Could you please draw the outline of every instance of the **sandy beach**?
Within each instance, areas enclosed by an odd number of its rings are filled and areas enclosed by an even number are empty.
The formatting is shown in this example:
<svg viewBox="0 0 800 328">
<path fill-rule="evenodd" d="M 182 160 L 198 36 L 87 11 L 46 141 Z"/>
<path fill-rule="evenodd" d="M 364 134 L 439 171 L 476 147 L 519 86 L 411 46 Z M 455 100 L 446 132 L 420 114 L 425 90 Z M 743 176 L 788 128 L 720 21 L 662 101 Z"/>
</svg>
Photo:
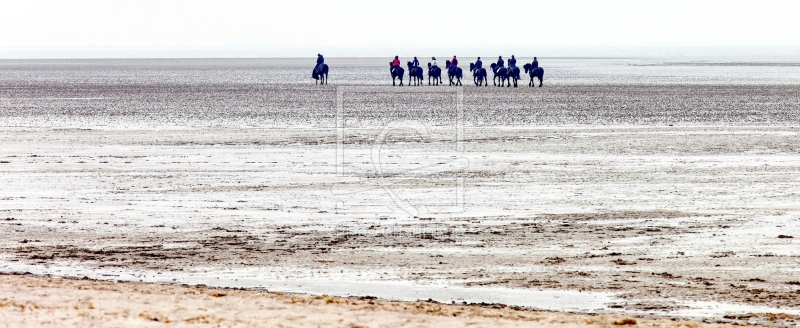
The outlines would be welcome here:
<svg viewBox="0 0 800 328">
<path fill-rule="evenodd" d="M 34 273 L 38 276 L 2 275 L 2 315 L 21 326 L 50 321 L 55 325 L 148 326 L 162 314 L 178 325 L 209 322 L 238 326 L 314 326 L 335 321 L 337 326 L 464 326 L 609 325 L 630 316 L 640 325 L 671 326 L 695 322 L 796 326 L 800 302 L 800 64 L 787 60 L 745 65 L 735 60 L 548 59 L 544 88 L 411 87 L 393 88 L 383 59 L 332 59 L 330 85 L 314 86 L 305 60 L 146 60 L 0 61 L 0 235 L 0 272 Z M 466 302 L 506 304 L 502 309 L 462 305 Z M 44 275 L 102 280 L 62 280 Z M 427 298 L 440 303 L 414 303 Z M 297 312 L 319 314 L 300 318 Z"/>
<path fill-rule="evenodd" d="M 654 327 L 734 327 L 730 325 L 696 323 L 686 321 L 637 319 L 620 315 L 585 315 L 554 312 L 539 312 L 493 304 L 473 305 L 469 306 L 441 304 L 433 302 L 392 302 L 362 298 L 342 298 L 326 296 L 313 296 L 208 288 L 203 286 L 185 287 L 168 285 L 103 282 L 3 275 L 0 279 L 0 315 L 5 326 L 72 327 L 100 326 L 107 327 L 350 327 L 561 327 L 569 326 L 592 327 L 620 327 L 631 326 Z M 767 322 L 784 319 L 781 315 L 764 315 L 750 314 L 745 316 L 750 320 Z"/>
</svg>

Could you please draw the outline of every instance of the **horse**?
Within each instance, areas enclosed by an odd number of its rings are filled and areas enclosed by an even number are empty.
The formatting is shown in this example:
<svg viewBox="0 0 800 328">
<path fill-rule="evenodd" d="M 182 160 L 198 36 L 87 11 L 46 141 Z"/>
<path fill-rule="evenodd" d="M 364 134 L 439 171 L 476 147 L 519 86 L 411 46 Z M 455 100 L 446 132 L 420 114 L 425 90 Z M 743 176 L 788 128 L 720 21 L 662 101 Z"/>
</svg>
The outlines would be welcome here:
<svg viewBox="0 0 800 328">
<path fill-rule="evenodd" d="M 485 81 L 487 88 L 488 86 L 487 73 L 484 67 L 478 68 L 477 69 L 474 63 L 470 63 L 470 70 L 473 74 L 473 79 L 476 86 L 482 86 Z"/>
<path fill-rule="evenodd" d="M 538 87 L 542 87 L 543 83 L 543 76 L 544 72 L 543 68 L 540 67 L 532 68 L 532 65 L 529 63 L 523 66 L 525 70 L 525 73 L 529 73 L 530 77 L 529 87 L 535 86 L 534 81 L 534 77 L 537 77 L 540 83 Z"/>
<path fill-rule="evenodd" d="M 399 77 L 400 85 L 401 86 L 403 86 L 403 80 L 404 70 L 403 68 L 399 66 L 395 67 L 394 68 L 393 63 L 390 63 L 390 72 L 393 79 L 393 86 L 395 86 L 395 79 Z"/>
<path fill-rule="evenodd" d="M 515 89 L 518 86 L 517 81 L 521 79 L 520 74 L 520 70 L 518 67 L 514 66 L 510 66 L 507 70 L 508 77 L 509 81 L 508 85 L 510 88 L 512 80 L 514 85 Z"/>
<path fill-rule="evenodd" d="M 448 72 L 449 81 L 451 86 L 454 85 L 458 86 L 462 85 L 460 81 L 463 75 L 462 69 L 456 66 L 451 66 L 451 64 L 450 60 L 446 60 L 446 68 Z M 457 80 L 454 84 L 453 79 L 454 78 L 458 79 Z"/>
<path fill-rule="evenodd" d="M 422 85 L 422 82 L 424 78 L 423 75 L 423 70 L 422 68 L 417 66 L 413 66 L 412 62 L 408 60 L 407 64 L 409 72 L 409 85 L 413 84 L 412 83 L 412 78 L 414 78 L 415 85 Z"/>
<path fill-rule="evenodd" d="M 429 85 L 431 85 L 431 79 L 432 77 L 435 84 L 436 85 L 440 85 L 438 84 L 443 83 L 441 77 L 441 70 L 442 69 L 437 66 L 434 67 L 429 61 L 428 65 Z"/>
<path fill-rule="evenodd" d="M 500 78 L 500 87 L 505 86 L 505 82 L 508 78 L 508 72 L 506 68 L 504 67 L 498 67 L 496 63 L 492 63 L 490 66 L 494 74 L 493 81 L 493 85 L 497 86 L 496 80 Z M 509 84 L 510 86 L 510 81 Z"/>
<path fill-rule="evenodd" d="M 312 71 L 312 78 L 316 79 L 315 84 L 319 83 L 320 84 L 327 84 L 328 74 L 328 69 L 329 69 L 327 64 L 322 63 Z"/>
</svg>

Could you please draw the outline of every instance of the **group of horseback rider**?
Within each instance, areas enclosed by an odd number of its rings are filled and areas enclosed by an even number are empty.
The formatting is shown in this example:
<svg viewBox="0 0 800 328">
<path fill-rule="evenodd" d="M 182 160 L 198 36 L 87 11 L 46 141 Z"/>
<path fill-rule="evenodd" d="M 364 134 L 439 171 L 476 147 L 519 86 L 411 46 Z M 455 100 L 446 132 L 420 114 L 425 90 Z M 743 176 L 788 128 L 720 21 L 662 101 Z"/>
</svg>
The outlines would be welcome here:
<svg viewBox="0 0 800 328">
<path fill-rule="evenodd" d="M 318 73 L 323 73 L 319 71 L 324 65 L 324 57 L 319 53 L 314 70 L 315 79 Z M 401 62 L 400 61 L 399 56 L 395 56 L 392 62 L 392 73 L 396 68 L 400 67 Z M 516 67 L 516 59 L 513 54 L 509 60 L 508 58 L 508 68 Z M 478 56 L 473 68 L 476 70 L 481 69 L 483 64 L 480 57 Z M 502 56 L 499 56 L 496 65 L 497 68 L 501 68 L 505 67 L 505 62 Z M 449 62 L 450 67 L 458 67 L 458 60 L 455 54 Z M 419 68 L 419 62 L 417 57 L 414 57 L 413 61 L 410 62 L 410 68 Z M 438 68 L 436 57 L 431 57 L 432 62 L 429 65 L 429 69 Z M 537 57 L 534 57 L 533 61 L 531 64 L 530 70 L 538 68 L 539 64 Z M 323 74 L 327 75 L 327 68 Z"/>
<path fill-rule="evenodd" d="M 324 63 L 324 57 L 320 54 L 319 54 L 316 62 L 315 71 L 319 70 L 320 65 Z M 508 67 L 516 67 L 516 59 L 513 54 L 509 60 L 508 58 Z M 499 56 L 495 66 L 500 67 L 505 67 L 505 63 L 502 56 Z M 401 63 L 399 59 L 399 56 L 395 56 L 391 66 L 395 67 L 399 67 Z M 457 67 L 458 65 L 458 60 L 455 54 L 450 62 L 450 66 Z M 481 57 L 478 57 L 475 63 L 475 68 L 478 69 L 482 68 L 482 64 Z M 419 61 L 415 56 L 412 62 L 411 60 L 412 67 L 419 67 Z M 532 68 L 537 68 L 539 65 L 537 57 L 534 57 L 532 64 Z M 432 57 L 431 67 L 438 67 L 437 61 L 435 57 Z"/>
<path fill-rule="evenodd" d="M 516 60 L 513 54 L 508 61 L 508 67 L 516 67 Z M 502 57 L 503 56 L 499 56 L 496 64 L 498 68 L 499 67 L 505 67 L 505 63 Z M 455 54 L 450 62 L 450 66 L 454 67 L 458 67 L 458 60 Z M 399 56 L 395 56 L 395 57 L 392 63 L 392 67 L 399 67 L 400 63 Z M 482 64 L 481 57 L 478 57 L 475 63 L 475 68 L 478 69 L 482 68 Z M 534 57 L 532 64 L 532 68 L 537 68 L 539 65 L 537 57 Z M 412 67 L 419 67 L 419 62 L 416 56 L 411 63 L 412 63 Z M 431 67 L 438 67 L 438 65 L 435 57 L 432 57 Z M 318 58 L 318 66 L 320 62 Z M 320 58 L 322 58 L 320 54 Z"/>
</svg>

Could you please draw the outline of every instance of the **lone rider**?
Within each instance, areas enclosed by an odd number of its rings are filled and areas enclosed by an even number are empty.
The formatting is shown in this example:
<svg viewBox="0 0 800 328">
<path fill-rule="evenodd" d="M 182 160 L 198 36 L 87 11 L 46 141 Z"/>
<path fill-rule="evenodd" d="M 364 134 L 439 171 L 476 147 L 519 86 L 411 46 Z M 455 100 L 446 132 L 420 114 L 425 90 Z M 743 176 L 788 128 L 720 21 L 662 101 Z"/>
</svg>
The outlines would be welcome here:
<svg viewBox="0 0 800 328">
<path fill-rule="evenodd" d="M 324 63 L 324 57 L 320 54 L 318 54 L 318 59 L 317 57 L 316 65 L 314 71 L 317 72 L 318 72 L 321 65 L 322 64 Z"/>
<path fill-rule="evenodd" d="M 392 62 L 392 70 L 400 66 L 400 61 L 398 56 L 395 56 L 394 60 Z"/>
<path fill-rule="evenodd" d="M 475 69 L 477 70 L 482 68 L 482 62 L 480 58 L 481 57 L 478 57 L 476 62 L 475 63 Z"/>
<path fill-rule="evenodd" d="M 418 57 L 414 57 L 413 61 L 412 62 L 412 67 L 419 67 L 419 62 L 417 58 Z"/>
<path fill-rule="evenodd" d="M 503 68 L 504 66 L 504 59 L 503 61 L 502 56 L 499 56 L 497 63 L 497 67 L 499 68 Z"/>
<path fill-rule="evenodd" d="M 508 59 L 508 64 L 509 68 L 511 67 L 515 67 L 516 63 L 516 60 L 514 55 L 513 54 L 509 60 Z"/>
<path fill-rule="evenodd" d="M 435 57 L 432 57 L 432 60 L 431 67 L 438 67 L 438 65 Z"/>
<path fill-rule="evenodd" d="M 537 57 L 534 57 L 532 64 L 532 68 L 534 68 L 534 69 L 539 67 L 539 63 L 537 59 Z"/>
<path fill-rule="evenodd" d="M 457 67 L 458 65 L 458 61 L 455 55 L 454 55 L 452 60 L 451 63 L 451 67 Z"/>
</svg>

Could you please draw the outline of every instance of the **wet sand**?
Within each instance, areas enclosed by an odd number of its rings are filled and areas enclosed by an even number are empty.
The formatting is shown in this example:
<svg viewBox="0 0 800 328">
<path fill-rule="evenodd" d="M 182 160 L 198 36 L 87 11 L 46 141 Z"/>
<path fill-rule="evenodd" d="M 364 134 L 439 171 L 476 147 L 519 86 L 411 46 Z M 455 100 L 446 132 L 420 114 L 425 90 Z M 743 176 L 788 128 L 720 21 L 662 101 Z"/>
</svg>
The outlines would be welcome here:
<svg viewBox="0 0 800 328">
<path fill-rule="evenodd" d="M 650 327 L 729 327 L 733 326 L 680 321 L 638 319 L 620 315 L 586 315 L 551 312 L 539 312 L 493 304 L 473 305 L 469 306 L 442 304 L 431 302 L 391 302 L 361 298 L 344 298 L 208 288 L 203 286 L 186 287 L 166 285 L 104 282 L 23 276 L 0 275 L 0 317 L 7 326 L 65 327 L 107 326 L 141 327 L 399 327 L 562 327 L 566 326 L 599 327 L 637 326 Z M 781 318 L 767 315 L 748 315 L 749 320 Z"/>
<path fill-rule="evenodd" d="M 800 308 L 800 247 L 800 147 L 800 91 L 792 63 L 741 67 L 734 65 L 679 65 L 646 61 L 617 64 L 587 60 L 559 61 L 545 88 L 458 88 L 436 87 L 390 88 L 380 66 L 350 66 L 337 77 L 346 89 L 292 80 L 307 69 L 248 61 L 195 61 L 3 62 L 0 135 L 0 196 L 1 270 L 149 282 L 202 283 L 211 286 L 260 288 L 322 294 L 320 283 L 370 282 L 376 289 L 346 295 L 406 299 L 384 287 L 398 283 L 476 288 L 485 299 L 519 290 L 608 293 L 612 299 L 597 307 L 576 305 L 575 311 L 746 323 L 750 312 L 788 313 L 781 325 L 791 325 Z M 430 289 L 427 297 L 446 303 L 467 300 Z M 543 308 L 540 301 L 511 297 L 505 304 Z M 763 72 L 754 83 L 737 79 L 742 69 Z"/>
</svg>

